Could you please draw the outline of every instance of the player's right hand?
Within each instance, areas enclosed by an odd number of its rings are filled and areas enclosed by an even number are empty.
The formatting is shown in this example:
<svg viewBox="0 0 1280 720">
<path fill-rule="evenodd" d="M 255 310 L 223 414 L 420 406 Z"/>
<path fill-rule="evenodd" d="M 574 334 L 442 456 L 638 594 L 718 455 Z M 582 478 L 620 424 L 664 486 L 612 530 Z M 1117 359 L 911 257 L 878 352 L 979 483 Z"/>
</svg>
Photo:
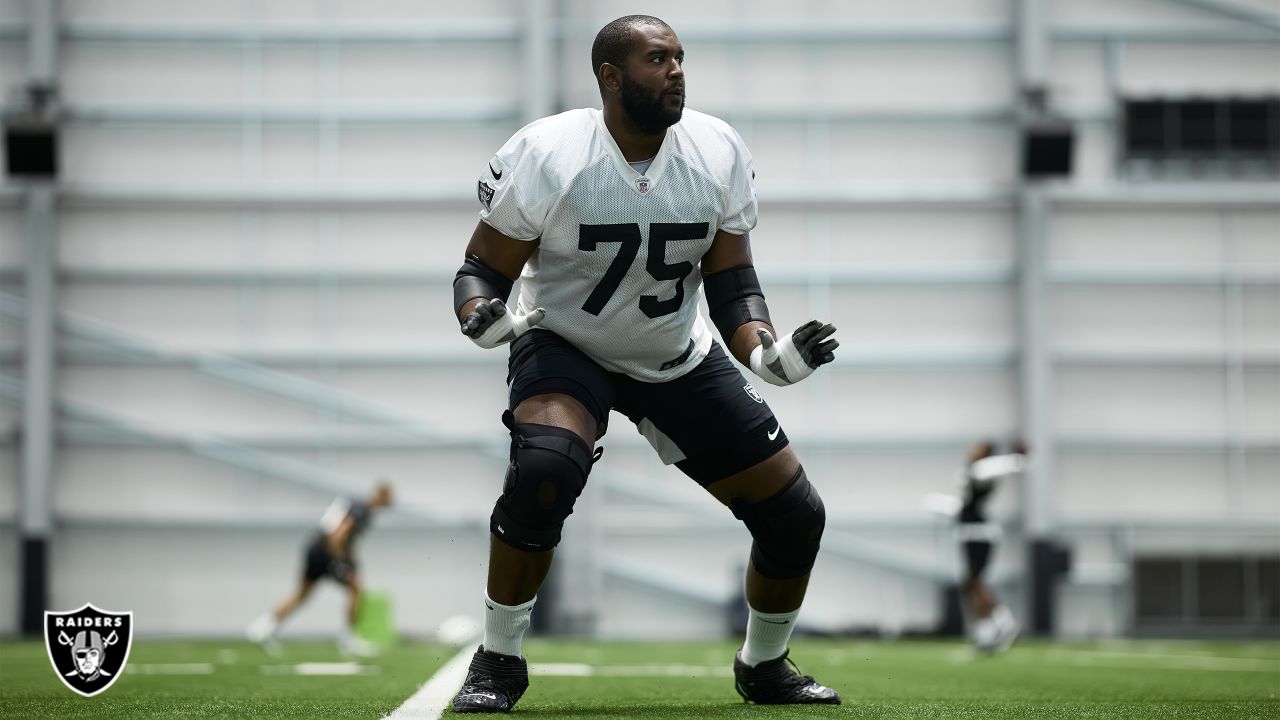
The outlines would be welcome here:
<svg viewBox="0 0 1280 720">
<path fill-rule="evenodd" d="M 524 316 L 507 309 L 504 303 L 499 297 L 487 302 L 480 302 L 462 321 L 460 331 L 480 347 L 488 349 L 510 342 L 540 323 L 546 314 L 543 308 L 538 308 Z"/>
</svg>

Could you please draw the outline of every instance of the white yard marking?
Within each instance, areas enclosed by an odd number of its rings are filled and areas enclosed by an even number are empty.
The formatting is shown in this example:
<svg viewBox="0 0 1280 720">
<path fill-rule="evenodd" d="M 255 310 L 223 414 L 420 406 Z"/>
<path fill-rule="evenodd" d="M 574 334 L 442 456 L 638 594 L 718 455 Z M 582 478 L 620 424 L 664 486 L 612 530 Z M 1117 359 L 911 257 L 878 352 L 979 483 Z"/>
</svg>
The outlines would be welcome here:
<svg viewBox="0 0 1280 720">
<path fill-rule="evenodd" d="M 1260 658 L 1238 658 L 1181 654 L 1164 654 L 1106 651 L 1074 650 L 1054 650 L 1049 653 L 1047 660 L 1064 659 L 1081 666 L 1146 667 L 1165 669 L 1280 673 L 1280 660 Z"/>
<path fill-rule="evenodd" d="M 475 646 L 468 643 L 396 710 L 386 716 L 383 720 L 437 720 L 461 687 L 465 679 L 470 660 L 475 651 Z"/>
<path fill-rule="evenodd" d="M 703 666 L 697 665 L 611 665 L 597 666 L 575 663 L 539 663 L 530 665 L 530 675 L 561 677 L 716 677 L 733 677 L 732 668 L 726 665 Z"/>
<path fill-rule="evenodd" d="M 285 675 L 290 674 L 308 676 L 352 676 L 380 674 L 381 668 L 377 666 L 363 665 L 352 662 L 340 662 L 334 663 L 313 662 L 288 665 L 265 665 L 260 667 L 260 673 L 270 675 Z"/>
<path fill-rule="evenodd" d="M 210 663 L 147 664 L 135 663 L 126 665 L 125 670 L 130 673 L 158 675 L 205 675 L 214 673 L 214 666 Z"/>
</svg>

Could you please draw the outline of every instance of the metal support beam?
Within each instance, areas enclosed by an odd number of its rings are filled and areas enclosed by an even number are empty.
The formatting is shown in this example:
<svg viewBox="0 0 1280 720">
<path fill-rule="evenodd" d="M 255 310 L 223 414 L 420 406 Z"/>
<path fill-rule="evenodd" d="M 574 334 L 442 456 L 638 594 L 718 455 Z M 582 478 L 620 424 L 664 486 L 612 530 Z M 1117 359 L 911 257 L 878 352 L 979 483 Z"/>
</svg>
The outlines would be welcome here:
<svg viewBox="0 0 1280 720">
<path fill-rule="evenodd" d="M 1045 559 L 1045 555 L 1035 549 L 1052 531 L 1052 519 L 1049 511 L 1054 461 L 1054 442 L 1049 409 L 1052 360 L 1046 333 L 1046 295 L 1049 286 L 1046 280 L 1046 247 L 1047 204 L 1042 189 L 1027 186 L 1020 192 L 1017 215 L 1020 279 L 1018 288 L 1020 421 L 1023 434 L 1032 450 L 1034 460 L 1024 476 L 1023 511 L 1028 546 L 1029 578 L 1037 577 L 1037 564 Z M 1043 617 L 1043 593 L 1052 589 L 1038 587 L 1033 583 L 1030 594 L 1033 611 L 1033 631 L 1043 634 L 1051 631 L 1051 618 Z"/>
<path fill-rule="evenodd" d="M 41 633 L 44 610 L 48 607 L 47 556 L 46 545 L 52 532 L 51 488 L 55 430 L 53 389 L 55 372 L 56 323 L 56 299 L 54 190 L 49 184 L 42 183 L 27 190 L 27 232 L 25 286 L 30 305 L 26 323 L 24 368 L 27 391 L 22 407 L 22 494 L 20 524 L 22 532 L 21 606 L 20 629 L 25 635 Z"/>
<path fill-rule="evenodd" d="M 34 84 L 53 85 L 57 83 L 58 67 L 58 47 L 60 7 L 60 0 L 29 0 L 29 20 L 27 36 L 27 44 L 28 82 Z"/>
<path fill-rule="evenodd" d="M 1024 91 L 1036 88 L 1043 88 L 1046 84 L 1049 31 L 1046 23 L 1043 0 L 1018 0 L 1016 5 L 1015 66 L 1017 73 L 1018 90 Z"/>
<path fill-rule="evenodd" d="M 1241 21 L 1260 27 L 1266 28 L 1280 33 L 1280 16 L 1266 11 L 1228 0 L 1170 0 L 1170 2 L 1204 11 L 1218 16 Z"/>
<path fill-rule="evenodd" d="M 48 543 L 52 530 L 51 490 L 55 432 L 54 395 L 56 336 L 56 198 L 53 179 L 33 180 L 25 190 L 26 212 L 26 253 L 25 288 L 32 311 L 28 314 L 25 337 L 25 382 L 28 389 L 23 405 L 22 432 L 22 494 L 19 522 L 22 536 L 21 569 L 17 584 L 21 589 L 19 630 L 28 636 L 42 633 L 44 612 L 48 605 Z M 57 51 L 59 7 L 56 0 L 30 0 L 29 4 L 27 91 L 57 97 Z"/>
<path fill-rule="evenodd" d="M 552 39 L 555 28 L 549 0 L 526 0 L 522 4 L 523 14 L 521 51 L 524 76 L 524 94 L 523 121 L 527 123 L 552 114 L 555 96 Z"/>
</svg>

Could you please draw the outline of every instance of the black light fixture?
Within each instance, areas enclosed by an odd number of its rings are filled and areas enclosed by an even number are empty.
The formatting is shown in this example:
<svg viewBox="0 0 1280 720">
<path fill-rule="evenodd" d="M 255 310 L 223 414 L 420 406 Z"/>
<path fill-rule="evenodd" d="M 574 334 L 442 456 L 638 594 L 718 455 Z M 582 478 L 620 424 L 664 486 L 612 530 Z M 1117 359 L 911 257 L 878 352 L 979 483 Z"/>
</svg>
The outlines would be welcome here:
<svg viewBox="0 0 1280 720">
<path fill-rule="evenodd" d="M 7 176 L 14 179 L 37 180 L 54 180 L 58 173 L 58 140 L 55 93 L 52 88 L 38 85 L 33 85 L 26 88 L 16 105 L 17 109 L 4 117 L 4 135 Z"/>
<path fill-rule="evenodd" d="M 1051 109 L 1047 90 L 1043 88 L 1034 88 L 1024 91 L 1024 104 L 1021 122 L 1021 171 L 1024 178 L 1039 179 L 1070 176 L 1072 172 L 1075 141 L 1074 128 L 1069 120 Z"/>
</svg>

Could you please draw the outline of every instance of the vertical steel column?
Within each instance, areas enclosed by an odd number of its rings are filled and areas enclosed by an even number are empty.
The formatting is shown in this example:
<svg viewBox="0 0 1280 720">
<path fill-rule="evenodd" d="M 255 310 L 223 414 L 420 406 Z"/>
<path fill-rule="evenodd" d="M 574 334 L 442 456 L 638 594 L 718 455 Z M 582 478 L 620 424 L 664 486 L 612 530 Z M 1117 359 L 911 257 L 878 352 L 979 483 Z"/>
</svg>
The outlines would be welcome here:
<svg viewBox="0 0 1280 720">
<path fill-rule="evenodd" d="M 527 123 L 552 114 L 555 103 L 555 80 L 552 53 L 552 39 L 555 28 L 552 16 L 550 0 L 527 0 L 522 3 L 524 31 L 521 42 L 521 57 L 524 73 L 523 123 Z"/>
<path fill-rule="evenodd" d="M 1049 37 L 1045 21 L 1043 0 L 1018 0 L 1015 6 L 1016 80 L 1019 86 L 1014 89 L 1021 93 L 1030 89 L 1043 88 L 1046 82 L 1046 73 Z"/>
<path fill-rule="evenodd" d="M 1029 537 L 1043 536 L 1051 530 L 1048 495 L 1048 482 L 1053 462 L 1052 433 L 1048 426 L 1049 381 L 1051 370 L 1051 360 L 1046 333 L 1046 232 L 1048 208 L 1043 190 L 1035 187 L 1023 187 L 1018 192 L 1017 205 L 1018 265 L 1019 269 L 1018 300 L 1019 340 L 1021 361 L 1019 371 L 1021 425 L 1034 459 L 1026 474 L 1023 497 L 1024 525 Z"/>
<path fill-rule="evenodd" d="M 25 290 L 28 310 L 25 340 L 25 386 L 22 433 L 22 497 L 19 522 L 22 537 L 19 623 L 21 632 L 31 636 L 42 632 L 44 610 L 48 607 L 48 543 L 52 530 L 51 488 L 55 433 L 54 388 L 56 340 L 56 287 L 55 264 L 56 226 L 54 178 L 31 180 L 25 191 L 26 240 Z M 29 0 L 28 93 L 50 93 L 56 102 L 59 3 L 54 0 Z"/>
<path fill-rule="evenodd" d="M 1039 635 L 1052 633 L 1055 581 L 1063 568 L 1063 555 L 1051 540 L 1052 519 L 1049 509 L 1055 459 L 1050 407 L 1052 362 L 1047 336 L 1046 299 L 1047 295 L 1046 268 L 1048 209 L 1044 191 L 1022 177 L 1016 205 L 1019 279 L 1018 289 L 1020 418 L 1021 428 L 1035 458 L 1025 474 L 1023 504 L 1027 597 L 1031 631 Z M 1034 104 L 1046 101 L 1048 39 L 1043 0 L 1018 0 L 1016 7 L 1016 98 L 1021 117 L 1028 117 Z"/>
</svg>

